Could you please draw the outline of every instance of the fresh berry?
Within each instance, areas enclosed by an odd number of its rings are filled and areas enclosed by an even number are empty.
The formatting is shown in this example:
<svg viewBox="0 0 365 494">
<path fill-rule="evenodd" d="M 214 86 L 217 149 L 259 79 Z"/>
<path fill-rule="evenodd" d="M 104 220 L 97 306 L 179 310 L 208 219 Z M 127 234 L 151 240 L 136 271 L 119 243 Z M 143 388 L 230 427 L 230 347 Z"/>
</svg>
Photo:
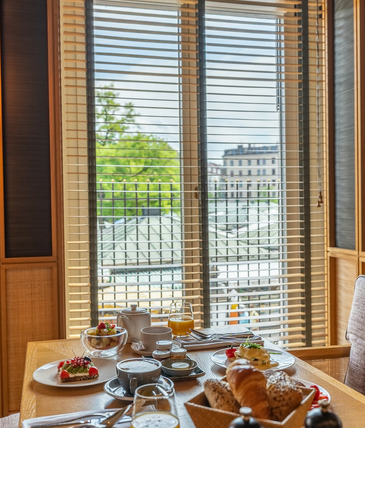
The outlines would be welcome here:
<svg viewBox="0 0 365 494">
<path fill-rule="evenodd" d="M 70 377 L 69 374 L 66 370 L 62 370 L 60 374 L 60 378 L 63 379 L 69 378 Z"/>
<path fill-rule="evenodd" d="M 227 358 L 234 358 L 235 356 L 236 349 L 231 347 L 231 348 L 226 349 L 225 353 L 226 353 Z"/>
<path fill-rule="evenodd" d="M 95 367 L 90 367 L 89 371 L 89 375 L 97 375 L 98 373 L 98 369 Z"/>
<path fill-rule="evenodd" d="M 104 322 L 100 322 L 98 326 L 97 325 L 97 329 L 106 329 L 106 324 Z"/>
<path fill-rule="evenodd" d="M 61 361 L 58 365 L 58 369 L 62 368 L 63 364 L 64 366 L 64 361 Z"/>
<path fill-rule="evenodd" d="M 114 329 L 115 328 L 115 324 L 111 324 L 110 327 L 110 329 Z"/>
</svg>

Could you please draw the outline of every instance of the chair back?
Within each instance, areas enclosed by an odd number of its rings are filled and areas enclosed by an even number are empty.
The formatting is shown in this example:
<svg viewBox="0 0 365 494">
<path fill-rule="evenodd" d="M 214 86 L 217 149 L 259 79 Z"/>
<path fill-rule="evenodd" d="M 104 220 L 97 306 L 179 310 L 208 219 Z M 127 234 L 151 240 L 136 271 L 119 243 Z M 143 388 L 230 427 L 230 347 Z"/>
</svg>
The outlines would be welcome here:
<svg viewBox="0 0 365 494">
<path fill-rule="evenodd" d="M 346 338 L 351 345 L 349 362 L 345 378 L 344 383 L 353 389 L 365 395 L 365 275 L 360 275 L 355 282 L 354 294 L 346 334 Z"/>
</svg>

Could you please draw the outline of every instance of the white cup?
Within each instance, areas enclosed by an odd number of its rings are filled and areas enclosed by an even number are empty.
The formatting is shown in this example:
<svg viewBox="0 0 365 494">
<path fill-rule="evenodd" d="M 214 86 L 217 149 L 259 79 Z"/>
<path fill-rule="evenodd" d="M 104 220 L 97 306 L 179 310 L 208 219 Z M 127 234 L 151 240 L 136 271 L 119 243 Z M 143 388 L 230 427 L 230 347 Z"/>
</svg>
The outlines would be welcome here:
<svg viewBox="0 0 365 494">
<path fill-rule="evenodd" d="M 140 334 L 141 340 L 144 347 L 147 351 L 152 351 L 156 349 L 156 342 L 160 340 L 172 340 L 172 329 L 166 326 L 149 326 L 141 329 Z"/>
</svg>

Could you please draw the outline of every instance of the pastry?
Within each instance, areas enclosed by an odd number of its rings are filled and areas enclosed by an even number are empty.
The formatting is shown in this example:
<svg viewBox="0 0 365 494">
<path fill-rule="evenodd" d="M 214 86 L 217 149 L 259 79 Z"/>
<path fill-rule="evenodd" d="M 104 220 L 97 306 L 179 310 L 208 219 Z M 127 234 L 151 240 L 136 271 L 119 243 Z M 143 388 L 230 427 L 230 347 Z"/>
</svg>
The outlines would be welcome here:
<svg viewBox="0 0 365 494">
<path fill-rule="evenodd" d="M 209 379 L 204 382 L 204 388 L 205 394 L 210 405 L 213 408 L 230 412 L 239 413 L 240 405 L 234 397 L 232 392 L 227 382 L 214 379 Z"/>
<path fill-rule="evenodd" d="M 94 365 L 89 357 L 74 357 L 74 358 L 59 362 L 57 369 L 58 377 L 62 383 L 69 382 L 83 381 L 87 380 L 96 379 L 99 377 L 99 372 L 96 366 Z"/>
<path fill-rule="evenodd" d="M 271 415 L 266 388 L 266 377 L 263 373 L 252 366 L 247 364 L 245 359 L 238 359 L 228 366 L 226 374 L 228 383 L 233 394 L 241 407 L 248 407 L 252 409 L 252 416 L 259 419 L 270 419 Z"/>
<path fill-rule="evenodd" d="M 296 382 L 289 377 L 284 371 L 277 371 L 268 375 L 267 380 L 267 394 L 273 420 L 281 422 L 300 404 L 303 398 L 303 394 L 302 391 Z"/>
</svg>

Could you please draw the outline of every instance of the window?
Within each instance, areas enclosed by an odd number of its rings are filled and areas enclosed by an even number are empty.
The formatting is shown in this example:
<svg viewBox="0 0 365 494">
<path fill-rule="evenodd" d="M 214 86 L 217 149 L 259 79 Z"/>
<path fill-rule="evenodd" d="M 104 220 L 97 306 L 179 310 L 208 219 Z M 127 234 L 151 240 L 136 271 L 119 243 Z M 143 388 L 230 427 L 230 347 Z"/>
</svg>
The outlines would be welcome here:
<svg viewBox="0 0 365 494">
<path fill-rule="evenodd" d="M 230 176 L 233 177 L 234 176 L 234 172 L 233 169 L 230 173 Z"/>
<path fill-rule="evenodd" d="M 260 165 L 261 164 L 261 160 L 259 158 L 257 161 L 257 165 Z"/>
<path fill-rule="evenodd" d="M 261 175 L 261 171 L 259 168 L 257 171 L 257 176 L 260 176 Z"/>
<path fill-rule="evenodd" d="M 272 175 L 275 175 L 276 173 L 276 171 L 273 167 L 272 171 Z"/>
<path fill-rule="evenodd" d="M 318 171 L 324 171 L 324 153 L 317 151 L 324 141 L 324 21 L 315 10 L 323 1 L 307 3 L 310 15 L 304 20 L 300 2 L 214 1 L 199 2 L 182 3 L 172 0 L 127 2 L 122 0 L 94 0 L 93 4 L 63 2 L 62 55 L 65 192 L 65 245 L 67 272 L 67 334 L 75 335 L 100 317 L 114 322 L 117 311 L 133 302 L 151 309 L 154 324 L 165 323 L 170 300 L 184 298 L 192 301 L 197 327 L 240 323 L 242 316 L 231 308 L 237 304 L 249 310 L 249 327 L 285 347 L 326 344 L 325 288 L 326 276 L 323 208 L 310 208 L 316 200 Z M 207 162 L 235 166 L 226 156 L 235 155 L 239 144 L 249 166 L 260 148 L 278 145 L 280 182 L 275 183 L 275 198 L 261 182 L 246 183 L 238 193 L 236 184 L 209 180 Z M 250 198 L 248 214 L 245 200 L 236 202 L 240 192 Z M 305 134 L 304 116 L 311 136 Z"/>
<path fill-rule="evenodd" d="M 249 167 L 251 164 L 251 160 L 249 159 L 247 162 Z"/>
<path fill-rule="evenodd" d="M 251 170 L 248 170 L 248 176 L 251 176 Z"/>
<path fill-rule="evenodd" d="M 275 164 L 275 158 L 272 158 L 272 164 Z"/>
<path fill-rule="evenodd" d="M 266 159 L 263 159 L 262 162 L 263 165 L 266 165 Z"/>
<path fill-rule="evenodd" d="M 261 170 L 263 171 L 263 175 L 266 175 L 266 169 Z"/>
<path fill-rule="evenodd" d="M 242 170 L 239 170 L 239 176 L 242 176 Z"/>
<path fill-rule="evenodd" d="M 238 162 L 239 166 L 242 166 L 242 160 L 239 160 L 239 164 Z"/>
</svg>

